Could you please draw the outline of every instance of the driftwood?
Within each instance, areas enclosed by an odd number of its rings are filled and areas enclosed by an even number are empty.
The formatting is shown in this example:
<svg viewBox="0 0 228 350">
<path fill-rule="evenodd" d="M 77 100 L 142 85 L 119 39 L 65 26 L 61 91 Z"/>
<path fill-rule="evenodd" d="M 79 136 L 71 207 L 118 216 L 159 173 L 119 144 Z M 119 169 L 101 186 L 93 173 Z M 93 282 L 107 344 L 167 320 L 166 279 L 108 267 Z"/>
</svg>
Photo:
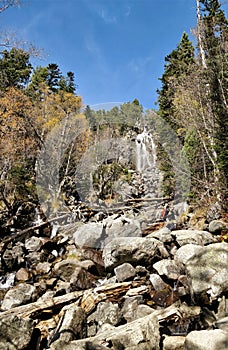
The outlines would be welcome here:
<svg viewBox="0 0 228 350">
<path fill-rule="evenodd" d="M 57 308 L 58 310 L 67 305 L 74 302 L 76 302 L 88 313 L 92 311 L 96 307 L 97 303 L 103 300 L 118 299 L 122 295 L 126 293 L 129 289 L 133 287 L 138 286 L 144 282 L 140 281 L 138 282 L 128 282 L 116 283 L 95 288 L 83 291 L 77 291 L 73 292 L 60 296 L 37 301 L 29 304 L 18 306 L 6 311 L 0 312 L 0 318 L 5 317 L 12 315 L 16 315 L 23 318 L 27 317 L 34 318 L 32 319 L 38 318 L 43 313 L 51 310 L 53 313 Z"/>
</svg>

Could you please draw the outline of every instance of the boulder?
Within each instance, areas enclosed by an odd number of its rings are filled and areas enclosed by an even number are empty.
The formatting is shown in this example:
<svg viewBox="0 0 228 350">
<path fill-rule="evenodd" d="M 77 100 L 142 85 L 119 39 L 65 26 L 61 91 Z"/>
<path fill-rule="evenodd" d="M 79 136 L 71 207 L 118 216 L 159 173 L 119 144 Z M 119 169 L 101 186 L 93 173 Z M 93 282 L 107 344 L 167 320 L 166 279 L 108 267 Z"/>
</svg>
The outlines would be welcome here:
<svg viewBox="0 0 228 350">
<path fill-rule="evenodd" d="M 185 265 L 188 260 L 193 256 L 198 253 L 201 249 L 201 246 L 194 244 L 190 244 L 192 243 L 184 245 L 177 250 L 174 256 L 174 260 Z"/>
<path fill-rule="evenodd" d="M 209 232 L 216 234 L 220 234 L 222 230 L 228 230 L 228 224 L 221 220 L 214 220 L 209 223 Z"/>
<path fill-rule="evenodd" d="M 206 231 L 196 230 L 177 230 L 172 232 L 173 237 L 179 245 L 180 246 L 182 246 L 186 244 L 194 244 L 203 246 L 209 244 L 217 242 L 219 240 L 210 233 Z"/>
<path fill-rule="evenodd" d="M 77 229 L 73 236 L 74 238 L 75 244 L 81 248 L 83 247 L 98 248 L 102 248 L 104 244 L 104 242 L 106 235 L 105 229 L 103 223 L 97 223 L 91 222 L 93 223 L 88 223 L 81 226 Z"/>
<path fill-rule="evenodd" d="M 184 350 L 227 350 L 228 346 L 228 333 L 221 331 L 223 330 L 217 329 L 213 329 L 215 330 L 209 330 L 193 331 L 188 334 L 185 341 L 184 346 Z"/>
<path fill-rule="evenodd" d="M 174 279 L 174 280 L 178 279 L 178 278 L 181 273 L 181 267 L 173 260 L 167 259 L 163 259 L 153 264 L 153 268 L 157 271 L 160 276 L 164 276 L 163 275 L 170 279 Z"/>
<path fill-rule="evenodd" d="M 125 325 L 119 326 L 112 330 L 110 329 L 106 332 L 100 334 L 94 337 L 83 339 L 84 340 L 73 341 L 68 344 L 62 344 L 62 349 L 67 350 L 91 349 L 100 349 L 95 347 L 95 345 L 104 346 L 112 344 L 113 350 L 156 350 L 160 350 L 160 341 L 159 326 L 158 321 L 156 316 L 152 314 L 138 319 Z M 61 348 L 55 346 L 54 342 L 50 350 L 61 350 Z"/>
<path fill-rule="evenodd" d="M 159 275 L 155 274 L 151 274 L 149 280 L 150 278 L 150 281 L 153 287 L 156 291 L 160 291 L 168 287 L 167 286 L 167 285 L 162 279 Z"/>
<path fill-rule="evenodd" d="M 148 238 L 136 237 L 132 238 L 128 237 L 121 237 L 115 239 L 104 247 L 103 254 L 104 263 L 106 268 L 110 270 L 123 263 L 128 262 L 134 265 L 143 264 L 146 266 L 150 265 L 157 259 L 160 254 L 160 249 L 162 248 L 163 244 L 157 240 L 152 238 Z"/>
<path fill-rule="evenodd" d="M 200 295 L 204 293 L 208 293 L 212 297 L 214 298 L 218 296 L 223 292 L 228 291 L 228 272 L 227 268 L 228 260 L 228 243 L 216 243 L 205 247 L 201 247 L 201 250 L 198 252 L 186 262 L 186 268 L 189 284 L 190 289 L 192 296 Z"/>
<path fill-rule="evenodd" d="M 31 339 L 33 331 L 34 326 L 33 320 L 26 318 L 25 319 L 19 318 L 15 315 L 9 315 L 11 316 L 1 317 L 0 315 L 0 350 L 20 350 L 27 349 Z"/>
<path fill-rule="evenodd" d="M 135 268 L 130 264 L 129 263 L 125 263 L 115 268 L 114 271 L 118 282 L 122 282 L 133 278 L 135 276 L 136 272 Z"/>
<path fill-rule="evenodd" d="M 82 339 L 86 337 L 87 331 L 86 318 L 86 314 L 84 310 L 76 305 L 72 304 L 64 313 L 58 324 L 56 333 L 54 334 L 53 339 L 51 342 L 56 338 L 60 339 L 60 341 L 69 342 L 73 340 Z"/>
<path fill-rule="evenodd" d="M 184 336 L 165 336 L 165 338 L 163 342 L 163 350 L 184 350 L 184 346 L 185 338 Z"/>
<path fill-rule="evenodd" d="M 34 299 L 36 292 L 36 288 L 32 285 L 27 284 L 25 283 L 21 283 L 12 289 L 8 290 L 2 302 L 1 309 L 4 310 L 8 310 L 12 308 L 29 302 Z"/>
</svg>

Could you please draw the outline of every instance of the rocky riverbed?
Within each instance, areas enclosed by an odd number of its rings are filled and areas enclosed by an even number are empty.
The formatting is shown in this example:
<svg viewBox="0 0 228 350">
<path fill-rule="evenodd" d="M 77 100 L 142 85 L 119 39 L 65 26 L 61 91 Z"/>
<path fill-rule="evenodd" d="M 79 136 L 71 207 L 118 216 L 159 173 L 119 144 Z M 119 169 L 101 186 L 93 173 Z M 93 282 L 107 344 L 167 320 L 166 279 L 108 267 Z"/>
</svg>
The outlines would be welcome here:
<svg viewBox="0 0 228 350">
<path fill-rule="evenodd" d="M 56 224 L 17 232 L 2 239 L 1 246 L 1 267 L 0 290 L 1 301 L 0 322 L 0 349 L 5 350 L 103 350 L 107 349 L 120 350 L 224 350 L 228 348 L 228 245 L 222 238 L 227 231 L 227 223 L 221 219 L 210 218 L 201 230 L 188 223 L 184 228 L 180 226 L 172 227 L 165 222 L 146 223 L 142 214 L 129 210 L 124 213 L 108 215 L 97 215 L 85 223 L 77 222 L 61 225 Z"/>
</svg>

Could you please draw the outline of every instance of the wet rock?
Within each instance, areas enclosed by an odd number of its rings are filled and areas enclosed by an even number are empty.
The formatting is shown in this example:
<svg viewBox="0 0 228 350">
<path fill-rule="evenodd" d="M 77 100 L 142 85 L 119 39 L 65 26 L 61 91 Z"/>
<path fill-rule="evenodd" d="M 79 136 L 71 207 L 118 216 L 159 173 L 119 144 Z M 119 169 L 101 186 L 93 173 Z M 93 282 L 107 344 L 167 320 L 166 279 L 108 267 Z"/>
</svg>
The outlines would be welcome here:
<svg viewBox="0 0 228 350">
<path fill-rule="evenodd" d="M 165 336 L 165 338 L 163 342 L 163 350 L 184 350 L 184 346 L 185 338 L 184 336 Z"/>
<path fill-rule="evenodd" d="M 145 266 L 151 265 L 154 260 L 157 259 L 160 254 L 159 248 L 162 246 L 162 243 L 157 240 L 152 238 L 148 239 L 149 238 L 135 237 L 134 239 L 127 237 L 120 237 L 115 239 L 111 242 L 106 245 L 103 252 L 103 256 L 104 262 L 106 269 L 112 269 L 121 264 L 127 262 L 134 264 L 145 264 Z"/>
<path fill-rule="evenodd" d="M 184 349 L 187 350 L 226 350 L 228 347 L 228 333 L 221 331 L 223 330 L 217 329 L 213 329 L 215 330 L 209 330 L 193 331 L 188 334 L 185 341 L 184 345 Z"/>
<path fill-rule="evenodd" d="M 115 268 L 114 271 L 117 278 L 117 281 L 120 282 L 126 281 L 134 277 L 136 273 L 135 269 L 132 265 L 128 263 L 125 263 Z"/>
<path fill-rule="evenodd" d="M 219 296 L 222 292 L 226 292 L 228 289 L 228 272 L 227 268 L 228 258 L 228 243 L 216 243 L 205 247 L 202 247 L 200 251 L 194 255 L 191 259 L 187 261 L 186 266 L 187 273 L 190 289 L 192 296 L 201 294 L 206 293 L 213 298 Z"/>
<path fill-rule="evenodd" d="M 178 230 L 172 232 L 172 235 L 180 247 L 186 244 L 194 244 L 201 245 L 201 246 L 217 242 L 218 240 L 210 233 L 206 231 L 196 230 Z"/>
<path fill-rule="evenodd" d="M 228 230 L 228 224 L 224 222 L 221 220 L 214 220 L 209 223 L 209 232 L 216 234 L 220 234 L 222 230 Z"/>
<path fill-rule="evenodd" d="M 174 279 L 174 280 L 178 279 L 178 278 L 181 273 L 181 268 L 174 260 L 164 259 L 153 264 L 153 268 L 157 271 L 160 276 L 164 276 L 163 275 L 170 279 Z"/>
<path fill-rule="evenodd" d="M 25 283 L 21 283 L 12 289 L 9 290 L 6 294 L 3 300 L 1 307 L 2 310 L 7 310 L 20 305 L 25 304 L 33 300 L 36 294 L 36 288 L 32 285 L 30 285 Z"/>
<path fill-rule="evenodd" d="M 188 244 L 184 245 L 177 250 L 174 256 L 174 260 L 185 265 L 188 260 L 193 256 L 198 253 L 201 250 L 201 246 L 194 244 Z"/>
<path fill-rule="evenodd" d="M 31 339 L 34 326 L 33 322 L 30 318 L 22 319 L 14 315 L 10 315 L 12 316 L 2 317 L 0 315 L 0 350 L 20 350 L 27 349 Z"/>
</svg>

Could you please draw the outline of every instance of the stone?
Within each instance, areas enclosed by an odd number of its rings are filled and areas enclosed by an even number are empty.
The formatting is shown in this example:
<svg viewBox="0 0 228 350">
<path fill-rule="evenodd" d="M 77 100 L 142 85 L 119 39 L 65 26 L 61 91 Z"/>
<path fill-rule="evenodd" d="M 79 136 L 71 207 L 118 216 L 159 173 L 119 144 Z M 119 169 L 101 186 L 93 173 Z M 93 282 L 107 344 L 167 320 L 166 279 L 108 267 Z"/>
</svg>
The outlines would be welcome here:
<svg viewBox="0 0 228 350">
<path fill-rule="evenodd" d="M 8 310 L 12 308 L 20 305 L 25 304 L 33 300 L 35 296 L 36 292 L 36 288 L 32 285 L 30 285 L 25 283 L 21 283 L 12 289 L 8 290 L 2 302 L 1 308 L 4 312 L 4 310 Z"/>
<path fill-rule="evenodd" d="M 185 338 L 184 336 L 165 336 L 165 338 L 163 342 L 163 350 L 184 350 L 184 346 Z"/>
<path fill-rule="evenodd" d="M 43 243 L 41 239 L 35 236 L 32 236 L 32 237 L 26 240 L 25 243 L 25 248 L 30 252 L 38 251 L 42 245 Z"/>
<path fill-rule="evenodd" d="M 217 202 L 215 203 L 213 203 L 208 210 L 206 216 L 207 220 L 209 223 L 214 220 L 217 220 L 221 218 L 222 209 L 221 205 Z"/>
<path fill-rule="evenodd" d="M 164 289 L 168 286 L 167 285 L 162 279 L 159 275 L 155 274 L 151 274 L 149 279 L 153 287 L 156 291 L 159 291 Z"/>
<path fill-rule="evenodd" d="M 104 247 L 103 256 L 104 262 L 106 269 L 111 270 L 117 266 L 123 263 L 128 262 L 134 265 L 143 264 L 146 266 L 150 265 L 158 256 L 160 254 L 159 249 L 163 244 L 157 240 L 152 238 L 148 239 L 149 238 L 135 237 L 133 239 L 129 237 L 120 237 L 115 239 Z"/>
<path fill-rule="evenodd" d="M 80 307 L 74 304 L 73 304 L 65 310 L 63 315 L 61 318 L 57 327 L 57 330 L 53 337 L 53 339 L 57 338 L 61 341 L 67 342 L 67 343 L 73 340 L 82 339 L 86 337 L 87 333 L 86 312 Z"/>
<path fill-rule="evenodd" d="M 151 314 L 153 311 L 154 313 L 154 309 L 153 309 L 149 306 L 147 305 L 142 304 L 138 305 L 136 312 L 136 319 L 144 317 Z"/>
<path fill-rule="evenodd" d="M 84 261 L 82 262 L 77 259 L 67 259 L 62 261 L 55 264 L 54 269 L 56 275 L 60 277 L 63 281 L 68 282 L 72 285 L 73 288 L 87 289 L 92 287 L 97 279 L 97 278 L 87 271 L 84 267 L 88 268 L 89 267 L 93 266 L 93 262 L 89 261 Z"/>
<path fill-rule="evenodd" d="M 201 250 L 201 246 L 194 244 L 188 244 L 184 245 L 177 250 L 174 256 L 174 260 L 185 265 L 187 261 Z"/>
<path fill-rule="evenodd" d="M 24 268 L 20 268 L 17 272 L 15 276 L 16 280 L 19 281 L 27 281 L 30 277 L 30 275 L 28 271 Z"/>
<path fill-rule="evenodd" d="M 228 224 L 224 222 L 221 220 L 214 220 L 209 223 L 209 232 L 215 234 L 220 234 L 222 230 L 228 230 Z"/>
<path fill-rule="evenodd" d="M 15 315 L 11 315 L 6 317 L 0 317 L 0 350 L 18 350 L 27 349 L 31 340 L 32 335 L 34 327 L 34 321 L 29 318 L 24 318 L 26 319 L 19 318 Z"/>
<path fill-rule="evenodd" d="M 225 332 L 219 329 L 215 329 L 213 330 L 209 330 L 193 331 L 188 334 L 185 341 L 184 346 L 184 350 L 227 350 L 228 346 L 228 333 Z"/>
<path fill-rule="evenodd" d="M 228 243 L 215 243 L 205 247 L 201 247 L 201 250 L 190 259 L 186 264 L 186 268 L 191 294 L 193 297 L 201 294 L 206 293 L 213 298 L 217 297 L 223 292 L 228 291 L 228 272 L 227 268 L 228 260 Z"/>
<path fill-rule="evenodd" d="M 126 281 L 133 278 L 134 277 L 136 273 L 135 269 L 132 265 L 128 263 L 125 263 L 115 268 L 114 271 L 117 278 L 117 281 L 120 282 Z"/>
<path fill-rule="evenodd" d="M 94 347 L 89 347 L 88 344 L 95 345 L 100 345 L 104 346 L 106 345 L 110 348 L 109 344 L 112 344 L 112 348 L 115 350 L 123 349 L 126 350 L 160 350 L 160 341 L 159 326 L 158 321 L 156 316 L 152 314 L 138 319 L 132 322 L 117 327 L 113 330 L 109 330 L 94 337 L 83 339 L 84 340 L 73 341 L 68 344 L 64 345 L 64 350 L 76 350 L 80 349 L 80 347 L 88 349 L 97 349 Z M 59 348 L 51 347 L 51 350 L 62 350 Z"/>
<path fill-rule="evenodd" d="M 49 273 L 51 269 L 51 264 L 47 262 L 39 262 L 36 266 L 35 268 L 38 273 L 45 274 Z"/>
<path fill-rule="evenodd" d="M 153 264 L 153 268 L 157 271 L 159 275 L 163 276 L 163 275 L 170 279 L 174 279 L 174 280 L 178 279 L 178 278 L 181 273 L 181 268 L 174 260 L 164 259 Z"/>
<path fill-rule="evenodd" d="M 147 234 L 147 238 L 156 238 L 160 240 L 160 241 L 164 243 L 168 243 L 172 242 L 173 239 L 171 235 L 171 230 L 169 228 L 165 227 L 163 227 L 163 228 L 148 235 Z"/>
<path fill-rule="evenodd" d="M 132 297 L 125 297 L 125 299 L 121 312 L 124 318 L 128 323 L 131 322 L 137 318 L 136 313 L 139 305 L 142 304 L 143 304 L 143 297 L 140 295 Z"/>
<path fill-rule="evenodd" d="M 95 313 L 95 318 L 98 322 L 98 326 L 101 327 L 101 325 L 107 323 L 112 325 L 115 326 L 120 322 L 121 318 L 120 310 L 119 309 L 118 304 L 110 302 L 100 302 L 97 307 L 97 309 Z"/>
<path fill-rule="evenodd" d="M 172 232 L 172 235 L 179 245 L 180 246 L 182 246 L 186 244 L 194 244 L 203 246 L 209 244 L 214 243 L 218 241 L 212 234 L 206 231 L 196 230 L 177 230 Z"/>
<path fill-rule="evenodd" d="M 124 216 L 122 216 L 114 220 L 109 218 L 105 220 L 105 228 L 106 232 L 105 245 L 107 244 L 114 239 L 120 237 L 141 237 L 142 233 L 139 221 L 137 220 L 128 218 Z"/>
<path fill-rule="evenodd" d="M 75 241 L 76 246 L 78 246 L 81 248 L 88 247 L 97 249 L 102 247 L 104 244 L 104 240 L 106 236 L 105 229 L 103 225 L 103 223 L 97 223 L 91 222 L 93 223 L 88 223 L 81 226 L 77 229 L 73 236 Z"/>
</svg>

